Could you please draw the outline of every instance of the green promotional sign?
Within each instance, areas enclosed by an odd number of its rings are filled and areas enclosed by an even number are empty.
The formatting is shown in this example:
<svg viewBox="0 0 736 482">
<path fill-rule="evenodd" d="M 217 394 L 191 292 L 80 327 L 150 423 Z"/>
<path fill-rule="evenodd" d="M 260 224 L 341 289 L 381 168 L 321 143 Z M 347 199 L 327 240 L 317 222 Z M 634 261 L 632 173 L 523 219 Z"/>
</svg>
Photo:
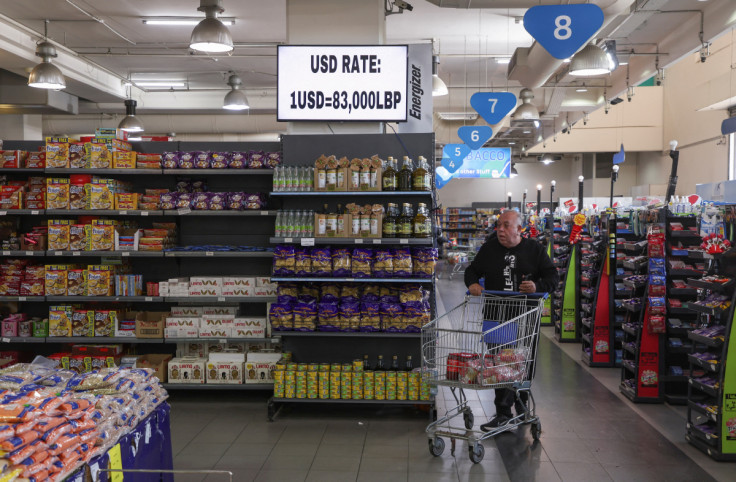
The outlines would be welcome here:
<svg viewBox="0 0 736 482">
<path fill-rule="evenodd" d="M 575 340 L 577 335 L 576 330 L 576 297 L 577 293 L 576 286 L 576 270 L 577 266 L 576 259 L 576 250 L 574 246 L 571 253 L 567 272 L 563 297 L 562 314 L 561 318 L 560 337 L 561 340 Z"/>
<path fill-rule="evenodd" d="M 551 294 L 545 298 L 543 305 L 543 309 L 540 322 L 542 326 L 548 326 L 552 324 L 552 302 L 551 298 L 552 292 Z M 548 239 L 547 252 L 548 256 L 552 259 L 553 245 L 553 239 Z"/>
<path fill-rule="evenodd" d="M 732 338 L 729 342 L 724 369 L 723 378 L 722 425 L 722 445 L 721 452 L 724 454 L 736 454 L 736 348 L 736 340 Z M 731 323 L 732 331 L 736 325 L 736 312 L 734 312 L 734 318 Z"/>
</svg>

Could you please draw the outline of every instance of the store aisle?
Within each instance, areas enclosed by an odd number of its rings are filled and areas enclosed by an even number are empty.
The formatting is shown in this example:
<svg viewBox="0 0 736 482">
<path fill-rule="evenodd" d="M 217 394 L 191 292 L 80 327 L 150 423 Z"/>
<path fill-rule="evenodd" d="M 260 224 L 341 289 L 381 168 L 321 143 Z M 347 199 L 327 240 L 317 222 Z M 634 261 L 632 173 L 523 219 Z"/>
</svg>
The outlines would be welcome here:
<svg viewBox="0 0 736 482">
<path fill-rule="evenodd" d="M 482 464 L 474 465 L 468 460 L 466 448 L 459 443 L 454 459 L 448 448 L 440 458 L 432 458 L 428 451 L 425 432 L 428 415 L 415 410 L 389 409 L 379 412 L 348 406 L 299 407 L 281 413 L 273 423 L 266 422 L 266 396 L 243 393 L 219 393 L 175 394 L 172 398 L 172 437 L 174 441 L 174 467 L 180 469 L 231 469 L 237 481 L 264 480 L 355 481 L 548 481 L 708 481 L 715 480 L 545 336 L 541 336 L 536 377 L 533 388 L 543 428 L 541 442 L 533 444 L 527 427 L 486 442 L 486 453 Z M 495 413 L 492 391 L 468 392 L 478 425 Z M 438 282 L 442 305 L 452 308 L 462 300 L 462 282 L 457 280 Z M 443 407 L 452 397 L 448 390 L 443 390 L 438 406 Z M 202 481 L 204 476 L 178 476 L 177 481 Z M 209 476 L 206 480 L 225 481 L 225 477 Z"/>
</svg>

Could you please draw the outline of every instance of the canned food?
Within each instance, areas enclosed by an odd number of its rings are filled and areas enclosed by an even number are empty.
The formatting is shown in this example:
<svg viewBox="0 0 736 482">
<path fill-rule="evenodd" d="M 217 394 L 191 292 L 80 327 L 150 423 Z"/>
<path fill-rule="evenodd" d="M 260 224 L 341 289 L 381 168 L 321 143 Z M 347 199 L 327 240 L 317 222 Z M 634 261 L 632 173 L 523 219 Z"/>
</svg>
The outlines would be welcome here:
<svg viewBox="0 0 736 482">
<path fill-rule="evenodd" d="M 375 390 L 371 389 L 364 388 L 363 393 L 363 398 L 366 400 L 373 400 L 375 397 L 374 391 Z"/>
<path fill-rule="evenodd" d="M 306 363 L 299 363 L 297 366 L 297 371 L 302 372 L 306 372 L 308 368 L 308 364 Z"/>
<path fill-rule="evenodd" d="M 319 364 L 318 364 L 311 363 L 307 365 L 307 370 L 310 371 L 318 371 L 319 369 Z"/>
<path fill-rule="evenodd" d="M 352 372 L 352 364 L 346 363 L 348 364 L 342 364 L 342 371 L 347 372 Z"/>
<path fill-rule="evenodd" d="M 292 359 L 292 352 L 283 352 L 282 355 L 282 359 L 286 362 L 290 362 Z"/>
<path fill-rule="evenodd" d="M 281 369 L 277 369 L 273 371 L 274 375 L 274 380 L 283 382 L 285 378 L 285 370 Z"/>
<path fill-rule="evenodd" d="M 331 364 L 322 363 L 320 364 L 319 365 L 319 371 L 330 371 L 331 366 L 329 365 Z"/>
<path fill-rule="evenodd" d="M 287 364 L 284 362 L 280 361 L 275 364 L 275 370 L 286 370 Z"/>
<path fill-rule="evenodd" d="M 362 372 L 363 370 L 363 361 L 358 359 L 357 359 L 355 360 L 354 360 L 352 365 L 354 373 L 355 372 Z"/>
<path fill-rule="evenodd" d="M 407 383 L 408 381 L 408 373 L 406 372 L 398 372 L 397 375 L 397 380 L 402 382 Z"/>
<path fill-rule="evenodd" d="M 286 364 L 287 370 L 292 371 L 296 371 L 298 365 L 295 363 L 291 362 Z"/>
<path fill-rule="evenodd" d="M 335 363 L 331 364 L 331 371 L 334 372 L 340 372 L 342 369 L 342 365 L 338 363 Z"/>
</svg>

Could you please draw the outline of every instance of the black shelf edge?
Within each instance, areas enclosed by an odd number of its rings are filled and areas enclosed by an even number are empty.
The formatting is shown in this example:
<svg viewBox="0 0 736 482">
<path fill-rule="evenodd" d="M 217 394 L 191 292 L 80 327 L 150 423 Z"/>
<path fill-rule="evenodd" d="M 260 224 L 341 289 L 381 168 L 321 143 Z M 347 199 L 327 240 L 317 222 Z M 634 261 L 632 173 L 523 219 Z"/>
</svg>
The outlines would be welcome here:
<svg viewBox="0 0 736 482">
<path fill-rule="evenodd" d="M 0 302 L 43 302 L 46 298 L 43 296 L 0 296 Z"/>
<path fill-rule="evenodd" d="M 162 175 L 242 175 L 273 175 L 274 169 L 214 169 L 210 168 L 208 169 L 162 169 Z"/>
<path fill-rule="evenodd" d="M 324 403 L 347 404 L 367 404 L 400 405 L 434 405 L 434 400 L 374 400 L 356 399 L 330 399 L 286 398 L 277 398 L 273 397 L 271 401 L 278 403 Z"/>
<path fill-rule="evenodd" d="M 717 423 L 717 415 L 710 412 L 696 403 L 688 399 L 687 404 L 691 409 L 708 417 L 712 421 Z"/>
<path fill-rule="evenodd" d="M 45 209 L 45 215 L 64 216 L 78 216 L 82 215 L 101 216 L 163 216 L 164 211 L 160 210 L 152 210 L 148 211 L 142 210 L 87 210 L 51 209 Z"/>
<path fill-rule="evenodd" d="M 692 364 L 701 368 L 710 373 L 719 373 L 721 369 L 721 365 L 720 361 L 717 363 L 711 363 L 707 361 L 699 359 L 691 354 L 688 354 L 688 361 Z"/>
<path fill-rule="evenodd" d="M 727 308 L 724 309 L 711 307 L 701 305 L 697 303 L 689 303 L 684 303 L 684 307 L 692 311 L 706 314 L 714 316 L 719 316 L 725 313 L 729 309 Z"/>
<path fill-rule="evenodd" d="M 0 217 L 8 215 L 43 215 L 46 210 L 42 209 L 9 209 L 7 210 L 0 210 Z"/>
<path fill-rule="evenodd" d="M 269 390 L 273 391 L 273 383 L 253 384 L 208 384 L 206 383 L 200 384 L 168 383 L 164 383 L 163 386 L 166 390 Z"/>
<path fill-rule="evenodd" d="M 272 251 L 163 251 L 163 257 L 170 258 L 206 258 L 210 257 L 225 258 L 272 258 L 274 254 Z"/>
<path fill-rule="evenodd" d="M 722 292 L 731 287 L 734 283 L 734 279 L 730 279 L 727 283 L 716 283 L 705 281 L 695 278 L 690 278 L 686 280 L 688 285 L 698 288 L 706 289 L 711 291 L 715 291 Z"/>
<path fill-rule="evenodd" d="M 162 215 L 167 216 L 183 217 L 190 216 L 207 216 L 230 217 L 242 217 L 265 216 L 275 216 L 278 214 L 276 210 L 244 210 L 240 211 L 232 210 L 190 210 L 164 210 Z"/>
<path fill-rule="evenodd" d="M 162 168 L 153 168 L 149 169 L 143 168 L 103 168 L 99 169 L 89 168 L 44 168 L 46 169 L 38 169 L 47 174 L 93 174 L 110 175 L 125 174 L 132 175 L 136 174 L 155 175 L 162 175 Z"/>
<path fill-rule="evenodd" d="M 95 344 L 102 343 L 100 344 L 134 343 L 159 344 L 163 342 L 163 338 L 148 338 L 126 337 L 84 337 L 79 336 L 75 337 L 46 337 L 46 343 L 91 343 Z"/>
<path fill-rule="evenodd" d="M 718 348 L 723 345 L 723 341 L 718 340 L 695 333 L 692 331 L 688 331 L 688 338 L 693 341 L 710 347 Z"/>
<path fill-rule="evenodd" d="M 168 303 L 170 302 L 181 303 L 185 302 L 198 303 L 263 303 L 274 302 L 278 299 L 275 297 L 227 297 L 191 296 L 174 297 L 168 296 L 163 299 Z"/>
<path fill-rule="evenodd" d="M 711 434 L 704 432 L 699 429 L 692 423 L 688 422 L 687 427 L 688 435 L 695 436 L 700 441 L 713 447 L 716 447 L 719 443 L 720 438 Z"/>
<path fill-rule="evenodd" d="M 373 283 L 431 283 L 434 281 L 430 278 L 346 278 L 310 277 L 276 277 L 272 276 L 271 278 L 272 282 L 350 282 Z"/>
<path fill-rule="evenodd" d="M 694 388 L 710 396 L 714 397 L 718 397 L 720 390 L 713 387 L 708 386 L 694 380 L 695 379 L 690 379 L 689 384 Z"/>
<path fill-rule="evenodd" d="M 45 299 L 49 302 L 137 302 L 163 302 L 165 298 L 161 297 L 137 296 L 46 296 Z"/>
<path fill-rule="evenodd" d="M 697 289 L 691 288 L 677 288 L 670 287 L 668 290 L 668 294 L 674 296 L 697 296 Z"/>
<path fill-rule="evenodd" d="M 46 251 L 24 250 L 0 250 L 0 256 L 5 257 L 41 257 L 46 256 Z"/>
<path fill-rule="evenodd" d="M 152 257 L 150 258 L 159 257 L 163 257 L 163 251 L 81 251 L 51 250 L 43 252 L 46 256 L 53 257 L 57 256 L 62 257 L 66 256 L 73 257 Z"/>
<path fill-rule="evenodd" d="M 414 245 L 423 245 L 430 246 L 434 244 L 432 238 L 321 238 L 277 237 L 270 237 L 270 243 L 275 244 L 300 244 L 306 239 L 309 245 L 313 240 L 314 244 L 327 245 L 333 244 L 334 245 L 399 245 L 403 244 Z"/>
<path fill-rule="evenodd" d="M 46 343 L 46 338 L 44 337 L 0 337 L 0 342 L 5 343 L 31 343 L 29 344 Z"/>
<path fill-rule="evenodd" d="M 310 192 L 271 192 L 269 196 L 276 197 L 312 197 L 335 196 L 374 196 L 378 197 L 393 196 L 432 196 L 432 191 L 312 191 Z"/>
<path fill-rule="evenodd" d="M 281 340 L 278 339 L 279 334 L 275 334 L 270 338 L 168 338 L 158 339 L 160 343 L 168 344 L 185 343 L 200 343 L 204 342 L 211 343 L 241 343 L 245 342 L 252 343 L 277 343 Z"/>
<path fill-rule="evenodd" d="M 673 238 L 696 238 L 701 239 L 700 234 L 695 231 L 687 230 L 668 230 L 668 234 Z"/>
<path fill-rule="evenodd" d="M 274 331 L 272 336 L 280 336 L 284 338 L 304 337 L 308 338 L 327 337 L 333 337 L 382 338 L 407 338 L 412 339 L 421 338 L 421 333 L 402 333 L 380 332 L 323 332 L 317 331 L 311 332 L 289 331 Z"/>
</svg>

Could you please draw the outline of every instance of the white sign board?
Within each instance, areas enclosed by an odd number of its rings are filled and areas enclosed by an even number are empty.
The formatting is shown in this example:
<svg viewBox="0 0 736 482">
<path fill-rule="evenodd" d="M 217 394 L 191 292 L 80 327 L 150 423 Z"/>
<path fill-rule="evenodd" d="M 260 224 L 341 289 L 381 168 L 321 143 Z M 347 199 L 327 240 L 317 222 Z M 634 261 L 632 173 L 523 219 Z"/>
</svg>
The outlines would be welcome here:
<svg viewBox="0 0 736 482">
<path fill-rule="evenodd" d="M 407 46 L 278 46 L 277 121 L 407 121 Z"/>
</svg>

